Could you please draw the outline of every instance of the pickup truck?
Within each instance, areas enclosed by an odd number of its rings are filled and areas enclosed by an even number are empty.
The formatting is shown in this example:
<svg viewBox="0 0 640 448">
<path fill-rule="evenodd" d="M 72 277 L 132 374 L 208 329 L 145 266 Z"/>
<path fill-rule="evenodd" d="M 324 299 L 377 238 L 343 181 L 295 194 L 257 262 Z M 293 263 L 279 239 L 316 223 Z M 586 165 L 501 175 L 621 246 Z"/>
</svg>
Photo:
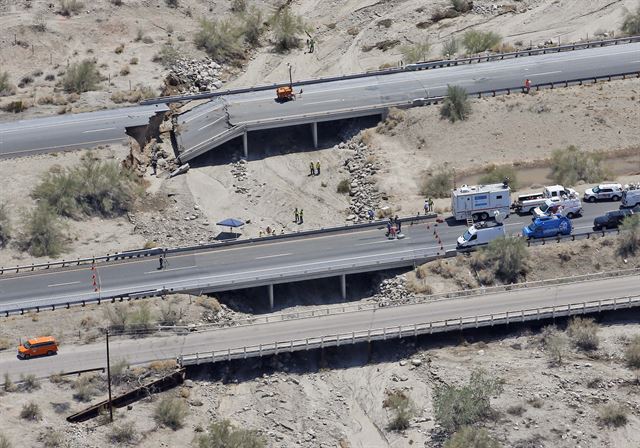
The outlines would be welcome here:
<svg viewBox="0 0 640 448">
<path fill-rule="evenodd" d="M 514 208 L 516 212 L 522 214 L 533 213 L 534 209 L 544 204 L 547 199 L 560 198 L 564 196 L 571 197 L 577 197 L 577 194 L 575 190 L 558 185 L 546 186 L 541 192 L 524 194 L 518 196 L 518 198 L 514 203 L 512 207 Z"/>
<path fill-rule="evenodd" d="M 571 234 L 572 228 L 572 224 L 570 219 L 564 216 L 558 214 L 556 215 L 544 216 L 540 218 L 535 218 L 532 223 L 524 227 L 522 231 L 523 236 L 527 238 L 540 238 L 553 237 L 561 235 L 567 235 Z"/>
<path fill-rule="evenodd" d="M 577 196 L 573 197 L 564 196 L 562 197 L 557 197 L 546 199 L 544 203 L 534 209 L 533 213 L 535 217 L 540 217 L 559 213 L 563 216 L 573 219 L 573 218 L 582 214 L 582 205 L 580 200 Z"/>
</svg>

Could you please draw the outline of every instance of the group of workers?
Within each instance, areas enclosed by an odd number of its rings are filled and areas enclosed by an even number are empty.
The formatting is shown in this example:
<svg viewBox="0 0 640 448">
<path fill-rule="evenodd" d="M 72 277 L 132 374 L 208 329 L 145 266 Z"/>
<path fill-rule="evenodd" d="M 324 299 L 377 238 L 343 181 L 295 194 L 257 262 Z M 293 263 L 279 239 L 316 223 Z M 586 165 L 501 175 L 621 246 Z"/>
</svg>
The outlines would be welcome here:
<svg viewBox="0 0 640 448">
<path fill-rule="evenodd" d="M 303 224 L 304 220 L 303 209 L 298 210 L 297 206 L 294 211 L 294 222 L 297 224 Z"/>
<path fill-rule="evenodd" d="M 402 224 L 397 214 L 396 216 L 388 219 L 387 226 L 387 233 L 384 235 L 392 239 L 398 238 L 401 233 L 401 226 Z"/>
<path fill-rule="evenodd" d="M 318 160 L 314 165 L 314 162 L 312 160 L 309 164 L 310 173 L 310 176 L 315 176 L 320 175 L 320 161 Z"/>
</svg>

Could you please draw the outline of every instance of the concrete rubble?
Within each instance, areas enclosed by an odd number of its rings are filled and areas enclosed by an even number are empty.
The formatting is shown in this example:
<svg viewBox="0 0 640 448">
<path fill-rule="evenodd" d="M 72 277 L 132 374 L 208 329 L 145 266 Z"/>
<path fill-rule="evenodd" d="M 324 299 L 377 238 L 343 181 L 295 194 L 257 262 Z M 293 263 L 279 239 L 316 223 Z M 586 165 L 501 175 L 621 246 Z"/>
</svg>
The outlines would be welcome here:
<svg viewBox="0 0 640 448">
<path fill-rule="evenodd" d="M 380 208 L 381 200 L 386 200 L 384 193 L 380 192 L 376 184 L 375 174 L 381 169 L 371 149 L 364 143 L 356 139 L 352 139 L 348 142 L 339 144 L 338 149 L 348 149 L 354 151 L 353 156 L 345 160 L 344 165 L 345 170 L 349 173 L 349 186 L 350 204 L 349 208 L 352 213 L 346 219 L 350 221 L 356 222 L 368 220 L 368 211 L 372 210 L 375 212 Z"/>
<path fill-rule="evenodd" d="M 219 78 L 221 74 L 221 66 L 217 63 L 209 58 L 200 59 L 178 59 L 171 68 L 169 76 L 172 84 L 176 84 L 183 93 L 195 93 L 218 90 L 222 87 L 223 83 Z"/>
</svg>

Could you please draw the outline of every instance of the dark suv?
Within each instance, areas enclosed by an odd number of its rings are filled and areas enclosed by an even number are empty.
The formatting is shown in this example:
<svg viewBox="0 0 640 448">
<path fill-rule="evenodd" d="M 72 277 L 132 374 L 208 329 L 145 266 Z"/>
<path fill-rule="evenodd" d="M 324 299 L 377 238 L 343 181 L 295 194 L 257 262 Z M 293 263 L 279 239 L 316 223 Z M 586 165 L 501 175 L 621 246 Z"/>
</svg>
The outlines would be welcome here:
<svg viewBox="0 0 640 448">
<path fill-rule="evenodd" d="M 607 212 L 605 215 L 599 216 L 594 219 L 593 228 L 595 230 L 600 230 L 603 228 L 617 228 L 622 222 L 625 218 L 632 215 L 634 211 L 630 209 L 623 209 Z"/>
</svg>

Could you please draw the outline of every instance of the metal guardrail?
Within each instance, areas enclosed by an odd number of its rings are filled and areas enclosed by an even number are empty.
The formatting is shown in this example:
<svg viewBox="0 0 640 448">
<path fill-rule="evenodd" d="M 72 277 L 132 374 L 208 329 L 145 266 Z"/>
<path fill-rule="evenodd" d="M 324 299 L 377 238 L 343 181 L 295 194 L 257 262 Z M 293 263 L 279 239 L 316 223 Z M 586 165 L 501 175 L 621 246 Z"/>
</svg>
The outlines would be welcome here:
<svg viewBox="0 0 640 448">
<path fill-rule="evenodd" d="M 223 280 L 224 275 L 210 276 L 217 280 L 190 284 L 184 281 L 164 282 L 162 287 L 110 294 L 90 293 L 55 303 L 45 303 L 41 300 L 0 305 L 0 313 L 7 317 L 12 314 L 23 314 L 29 311 L 54 310 L 58 308 L 68 308 L 72 306 L 84 306 L 89 303 L 115 302 L 160 296 L 172 293 L 190 293 L 201 294 L 206 292 L 225 291 L 272 284 L 286 283 L 305 280 L 331 277 L 346 274 L 377 271 L 409 266 L 455 255 L 458 251 L 422 250 L 407 250 L 400 252 L 406 255 L 388 256 L 381 261 L 373 259 L 367 262 L 337 264 L 328 261 L 327 266 L 295 272 L 282 268 L 283 272 L 260 276 L 246 277 L 240 280 Z M 589 239 L 591 235 L 606 235 L 616 231 L 587 232 L 546 240 L 529 240 L 535 244 L 543 244 L 547 242 L 559 242 L 581 238 Z M 378 255 L 371 255 L 372 259 Z"/>
<path fill-rule="evenodd" d="M 409 64 L 404 67 L 386 69 L 380 70 L 305 80 L 294 82 L 293 86 L 301 86 L 336 81 L 386 75 L 411 71 L 439 68 L 475 63 L 486 62 L 551 53 L 557 53 L 582 49 L 615 45 L 640 41 L 640 35 L 620 38 L 571 44 L 512 52 L 449 60 L 427 61 L 413 64 Z M 169 96 L 144 100 L 138 104 L 144 105 L 179 102 L 213 98 L 221 96 L 269 90 L 288 85 L 288 83 L 273 83 L 273 84 L 211 92 L 205 92 L 198 94 Z"/>
<path fill-rule="evenodd" d="M 385 225 L 384 221 L 371 221 L 317 229 L 313 230 L 298 231 L 291 233 L 244 239 L 238 239 L 230 241 L 223 241 L 192 246 L 186 246 L 170 248 L 166 248 L 166 253 L 171 254 L 190 251 L 213 249 L 235 245 L 240 245 L 264 242 L 277 239 L 295 238 L 309 235 L 357 230 L 363 228 L 380 226 Z M 155 247 L 157 248 L 134 250 L 94 257 L 55 261 L 10 267 L 0 267 L 0 275 L 11 273 L 29 272 L 38 269 L 63 268 L 100 262 L 107 262 L 152 256 L 157 256 L 165 252 L 165 248 Z M 419 215 L 400 218 L 401 222 L 412 225 L 417 221 L 421 221 L 436 218 L 436 213 L 426 215 Z"/>
<path fill-rule="evenodd" d="M 458 330 L 470 329 L 514 323 L 592 313 L 640 306 L 640 295 L 634 295 L 602 300 L 528 309 L 523 310 L 471 316 L 426 322 L 403 326 L 386 327 L 356 331 L 348 333 L 329 334 L 325 336 L 274 342 L 265 344 L 237 347 L 224 350 L 181 355 L 177 359 L 178 364 L 182 366 L 195 365 L 256 357 L 336 346 L 423 335 Z"/>
</svg>

